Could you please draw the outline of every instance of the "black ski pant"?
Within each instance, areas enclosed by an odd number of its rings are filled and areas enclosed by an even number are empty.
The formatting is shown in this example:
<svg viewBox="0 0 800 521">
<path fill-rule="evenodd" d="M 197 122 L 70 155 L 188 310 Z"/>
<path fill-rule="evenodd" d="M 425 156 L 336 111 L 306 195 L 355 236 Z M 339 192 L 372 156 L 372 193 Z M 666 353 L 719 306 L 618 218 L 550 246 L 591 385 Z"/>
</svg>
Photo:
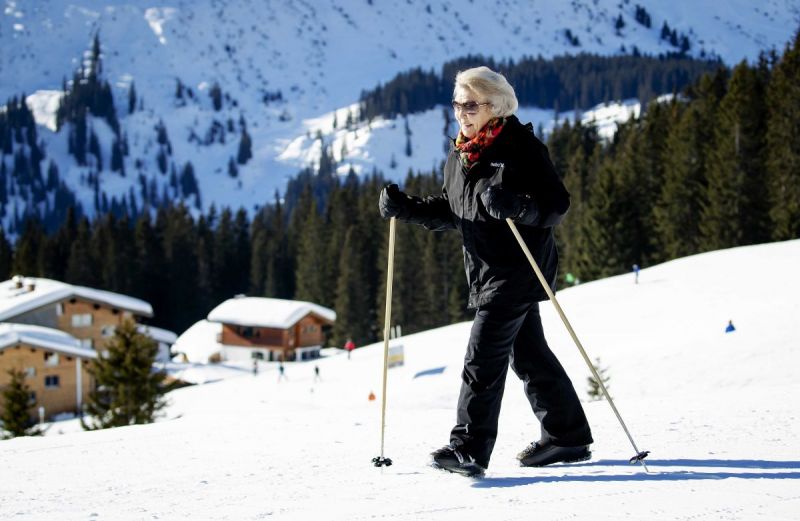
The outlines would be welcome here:
<svg viewBox="0 0 800 521">
<path fill-rule="evenodd" d="M 524 391 L 541 426 L 540 441 L 562 446 L 588 445 L 593 441 L 588 423 L 574 388 L 563 368 L 546 343 L 537 302 L 510 306 L 491 305 L 477 309 L 467 348 L 462 376 L 462 383 L 457 410 L 457 423 L 451 432 L 451 445 L 460 447 L 481 465 L 487 467 L 496 440 L 501 403 L 509 364 L 524 384 Z"/>
</svg>

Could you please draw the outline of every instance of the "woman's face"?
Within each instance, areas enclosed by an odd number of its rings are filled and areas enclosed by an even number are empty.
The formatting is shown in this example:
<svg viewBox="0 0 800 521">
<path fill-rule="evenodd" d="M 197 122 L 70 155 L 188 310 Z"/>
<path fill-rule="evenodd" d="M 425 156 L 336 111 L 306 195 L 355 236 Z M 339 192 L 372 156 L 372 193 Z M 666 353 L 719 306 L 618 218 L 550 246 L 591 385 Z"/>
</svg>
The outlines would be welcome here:
<svg viewBox="0 0 800 521">
<path fill-rule="evenodd" d="M 454 98 L 455 116 L 460 125 L 461 133 L 470 140 L 485 126 L 488 121 L 494 117 L 489 103 L 475 92 L 462 86 L 457 86 L 454 92 Z M 478 104 L 477 108 L 462 108 L 466 104 Z"/>
</svg>

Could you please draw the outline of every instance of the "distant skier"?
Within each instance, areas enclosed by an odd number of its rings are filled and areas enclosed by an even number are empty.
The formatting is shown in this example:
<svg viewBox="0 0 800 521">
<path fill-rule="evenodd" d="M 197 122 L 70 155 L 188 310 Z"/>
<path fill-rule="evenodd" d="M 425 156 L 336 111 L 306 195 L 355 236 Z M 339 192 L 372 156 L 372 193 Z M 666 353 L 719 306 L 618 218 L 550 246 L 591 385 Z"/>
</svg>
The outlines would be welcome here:
<svg viewBox="0 0 800 521">
<path fill-rule="evenodd" d="M 553 228 L 562 220 L 569 206 L 569 195 L 550 159 L 547 147 L 534 135 L 532 125 L 522 123 L 514 114 L 519 104 L 513 89 L 503 76 L 483 66 L 458 72 L 455 81 L 452 106 L 461 130 L 451 146 L 444 170 L 444 184 L 441 194 L 422 197 L 407 195 L 395 184 L 387 185 L 379 195 L 380 216 L 422 226 L 433 231 L 455 229 L 460 233 L 469 288 L 469 307 L 477 310 L 466 349 L 455 426 L 451 429 L 448 445 L 432 452 L 433 466 L 468 476 L 482 475 L 488 465 L 497 438 L 499 413 L 509 365 L 524 383 L 524 392 L 541 427 L 540 436 L 516 456 L 520 465 L 536 467 L 561 462 L 583 461 L 591 457 L 589 446 L 593 441 L 590 428 L 575 389 L 563 368 L 545 340 L 538 303 L 549 298 L 534 275 L 505 219 L 513 220 L 554 292 L 557 276 L 558 259 Z"/>
<path fill-rule="evenodd" d="M 732 320 L 729 320 L 728 324 L 725 330 L 726 333 L 730 333 L 735 331 L 736 330 L 732 322 Z"/>
<path fill-rule="evenodd" d="M 253 364 L 252 371 L 254 376 L 258 374 L 258 359 L 254 358 L 253 360 Z"/>
<path fill-rule="evenodd" d="M 349 337 L 344 346 L 344 347 L 347 352 L 348 356 L 348 360 L 350 360 L 351 354 L 351 352 L 355 349 L 356 345 Z"/>
<path fill-rule="evenodd" d="M 638 264 L 633 264 L 632 269 L 633 272 L 635 276 L 635 284 L 638 284 L 639 273 L 640 269 Z"/>
<path fill-rule="evenodd" d="M 278 381 L 284 380 L 288 380 L 288 379 L 285 374 L 285 370 L 284 366 L 282 362 L 280 362 L 279 365 L 279 376 Z"/>
<path fill-rule="evenodd" d="M 315 365 L 314 370 L 314 382 L 321 382 L 321 379 L 319 366 Z"/>
</svg>

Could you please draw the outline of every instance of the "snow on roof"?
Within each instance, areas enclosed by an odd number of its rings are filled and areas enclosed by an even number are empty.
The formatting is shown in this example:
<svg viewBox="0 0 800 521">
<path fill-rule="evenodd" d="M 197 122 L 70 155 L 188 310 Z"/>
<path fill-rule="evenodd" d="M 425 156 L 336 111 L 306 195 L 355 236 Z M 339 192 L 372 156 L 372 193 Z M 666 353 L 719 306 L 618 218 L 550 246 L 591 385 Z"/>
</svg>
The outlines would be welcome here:
<svg viewBox="0 0 800 521">
<path fill-rule="evenodd" d="M 0 321 L 6 321 L 22 314 L 53 303 L 69 298 L 76 297 L 130 311 L 143 316 L 153 316 L 151 304 L 139 299 L 107 291 L 72 285 L 51 279 L 16 276 L 12 279 L 0 282 Z"/>
<path fill-rule="evenodd" d="M 309 313 L 313 313 L 328 321 L 333 322 L 336 318 L 336 313 L 331 309 L 309 302 L 260 297 L 237 297 L 223 302 L 211 311 L 207 317 L 210 321 L 247 326 L 269 327 L 286 329 L 292 326 Z"/>
<path fill-rule="evenodd" d="M 150 337 L 158 342 L 169 344 L 174 344 L 178 336 L 174 332 L 164 329 L 148 325 L 139 324 L 137 327 L 137 331 Z"/>
<path fill-rule="evenodd" d="M 96 358 L 97 354 L 94 350 L 81 347 L 79 340 L 62 331 L 45 327 L 23 324 L 1 323 L 0 328 L 0 350 L 22 343 L 85 358 Z"/>
<path fill-rule="evenodd" d="M 197 322 L 178 337 L 173 344 L 172 352 L 184 354 L 189 362 L 204 363 L 208 363 L 211 356 L 221 351 L 221 345 L 217 340 L 222 331 L 222 324 L 206 320 L 202 320 Z"/>
</svg>

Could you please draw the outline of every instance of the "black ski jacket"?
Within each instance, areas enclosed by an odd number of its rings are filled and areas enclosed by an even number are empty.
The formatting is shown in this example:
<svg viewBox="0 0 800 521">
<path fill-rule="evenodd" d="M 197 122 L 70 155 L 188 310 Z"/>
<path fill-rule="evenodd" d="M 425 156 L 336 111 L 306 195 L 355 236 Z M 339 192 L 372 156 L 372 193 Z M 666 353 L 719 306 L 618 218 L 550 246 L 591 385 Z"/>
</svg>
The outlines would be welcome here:
<svg viewBox="0 0 800 521">
<path fill-rule="evenodd" d="M 465 269 L 469 288 L 469 307 L 475 308 L 491 304 L 511 304 L 547 300 L 547 296 L 507 223 L 489 216 L 479 196 L 488 186 L 499 185 L 532 200 L 539 215 L 528 225 L 517 223 L 517 227 L 553 291 L 556 287 L 558 256 L 552 228 L 561 221 L 569 206 L 569 194 L 555 171 L 546 146 L 534 135 L 531 123 L 524 125 L 514 116 L 510 116 L 498 137 L 481 155 L 479 162 L 468 173 L 462 166 L 456 148 L 452 146 L 444 168 L 444 184 L 441 196 L 409 197 L 409 203 L 398 219 L 423 226 L 431 230 L 457 229 L 462 236 Z"/>
</svg>

